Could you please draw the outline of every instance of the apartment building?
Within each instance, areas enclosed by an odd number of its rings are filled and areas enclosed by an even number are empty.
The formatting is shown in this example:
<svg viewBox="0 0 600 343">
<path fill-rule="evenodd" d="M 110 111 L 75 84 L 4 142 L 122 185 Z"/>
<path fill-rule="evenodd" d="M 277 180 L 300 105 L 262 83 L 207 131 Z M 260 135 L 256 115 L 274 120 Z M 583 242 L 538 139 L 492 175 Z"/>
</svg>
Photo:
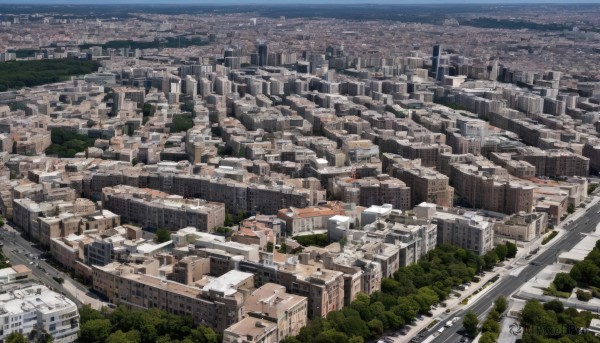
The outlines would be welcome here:
<svg viewBox="0 0 600 343">
<path fill-rule="evenodd" d="M 79 329 L 79 316 L 77 305 L 65 296 L 54 292 L 42 285 L 32 285 L 0 294 L 0 320 L 3 324 L 0 337 L 3 341 L 13 332 L 21 333 L 27 337 L 32 331 L 45 331 L 53 337 L 53 342 L 60 343 L 68 343 L 77 341 Z"/>
<path fill-rule="evenodd" d="M 396 243 L 399 247 L 399 266 L 404 267 L 417 262 L 422 257 L 437 246 L 437 239 L 438 229 L 436 224 L 408 225 L 394 223 L 393 225 L 386 234 L 386 241 L 389 243 Z"/>
<path fill-rule="evenodd" d="M 511 178 L 507 170 L 485 159 L 468 154 L 464 155 L 448 155 L 441 156 L 441 170 L 449 175 L 456 193 L 464 199 L 471 207 L 509 214 L 521 212 L 531 213 L 534 205 L 534 196 L 535 184 L 515 178 Z"/>
<path fill-rule="evenodd" d="M 494 229 L 495 223 L 489 219 L 482 216 L 474 212 L 456 213 L 458 214 L 438 211 L 434 217 L 437 223 L 438 230 L 437 239 L 437 244 L 451 244 L 474 252 L 480 255 L 482 255 L 491 250 L 494 246 Z"/>
<path fill-rule="evenodd" d="M 362 206 L 367 207 L 374 205 L 390 204 L 397 209 L 408 209 L 411 205 L 411 189 L 403 181 L 385 174 L 381 174 L 376 177 L 366 177 L 358 179 L 341 177 L 343 178 L 334 178 L 332 193 L 346 203 L 351 203 Z"/>
<path fill-rule="evenodd" d="M 300 263 L 294 263 L 281 266 L 277 275 L 280 285 L 285 286 L 290 293 L 302 296 L 308 298 L 308 314 L 309 318 L 324 317 L 331 311 L 341 310 L 344 305 L 344 280 L 342 272 L 324 269 L 313 265 Z"/>
<path fill-rule="evenodd" d="M 135 187 L 120 185 L 120 186 L 103 188 L 102 199 L 103 207 L 121 215 L 123 221 L 135 222 L 144 227 L 155 229 L 161 228 L 174 229 L 191 226 L 205 232 L 211 232 L 217 227 L 223 226 L 225 217 L 225 206 L 221 203 L 208 202 L 200 199 L 185 199 L 180 196 L 171 196 L 165 193 L 148 189 L 143 189 Z"/>
<path fill-rule="evenodd" d="M 276 216 L 284 221 L 287 235 L 294 236 L 303 232 L 323 230 L 327 230 L 327 223 L 330 218 L 336 215 L 344 215 L 345 213 L 344 205 L 339 203 L 330 203 L 326 205 L 312 206 L 301 208 L 292 207 L 279 210 Z"/>
<path fill-rule="evenodd" d="M 512 215 L 505 220 L 499 222 L 494 225 L 495 236 L 508 239 L 529 242 L 537 238 L 546 231 L 548 224 L 548 214 L 541 212 L 536 212 L 532 213 L 519 213 Z"/>
<path fill-rule="evenodd" d="M 519 150 L 519 157 L 536 167 L 536 175 L 549 177 L 553 178 L 563 176 L 588 176 L 590 167 L 590 159 L 567 151 L 555 149 L 549 150 L 543 150 L 536 148 L 528 147 Z"/>
<path fill-rule="evenodd" d="M 453 206 L 454 190 L 450 185 L 448 177 L 432 169 L 420 166 L 414 166 L 407 168 L 399 167 L 394 169 L 394 173 L 400 180 L 404 181 L 411 191 L 411 205 L 414 206 L 423 202 L 430 202 L 435 203 L 441 206 Z"/>
<path fill-rule="evenodd" d="M 299 334 L 301 328 L 307 325 L 308 305 L 308 301 L 307 297 L 286 293 L 286 287 L 272 283 L 268 283 L 254 290 L 246 297 L 244 307 L 247 318 L 260 319 L 276 324 L 277 337 L 276 342 L 279 342 L 289 336 L 295 336 Z M 237 330 L 238 334 L 240 329 L 238 326 Z"/>
<path fill-rule="evenodd" d="M 264 319 L 249 317 L 243 319 L 227 328 L 223 333 L 223 343 L 275 343 L 279 342 L 278 335 L 277 324 Z"/>
<path fill-rule="evenodd" d="M 220 277 L 209 280 L 201 287 L 190 286 L 142 273 L 136 272 L 135 266 L 123 265 L 114 262 L 105 266 L 93 266 L 92 277 L 93 289 L 106 295 L 112 303 L 143 309 L 159 308 L 173 314 L 191 316 L 196 323 L 206 325 L 222 333 L 228 327 L 240 321 L 243 317 L 244 295 L 239 289 L 249 289 L 253 287 L 253 274 L 233 270 Z"/>
</svg>

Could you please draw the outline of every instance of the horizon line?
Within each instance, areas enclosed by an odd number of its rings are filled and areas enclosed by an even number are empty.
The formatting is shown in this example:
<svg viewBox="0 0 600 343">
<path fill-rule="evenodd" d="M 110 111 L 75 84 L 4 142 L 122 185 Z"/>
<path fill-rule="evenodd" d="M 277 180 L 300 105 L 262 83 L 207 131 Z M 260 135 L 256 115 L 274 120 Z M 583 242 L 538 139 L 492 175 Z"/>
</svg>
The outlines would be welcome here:
<svg viewBox="0 0 600 343">
<path fill-rule="evenodd" d="M 465 5 L 525 5 L 529 4 L 544 5 L 569 5 L 596 4 L 600 5 L 600 0 L 577 0 L 573 2 L 562 0 L 503 0 L 425 0 L 420 3 L 415 3 L 410 0 L 378 0 L 371 2 L 364 0 L 306 0 L 301 3 L 300 2 L 290 1 L 281 2 L 277 0 L 253 0 L 249 1 L 237 0 L 206 1 L 188 0 L 182 0 L 170 2 L 166 0 L 151 1 L 145 0 L 92 0 L 88 1 L 84 0 L 51 0 L 47 1 L 41 0 L 14 0 L 0 1 L 0 5 L 22 6 L 41 5 L 58 5 L 81 6 L 95 5 L 99 6 L 118 5 L 142 5 L 175 6 L 179 5 L 194 6 L 241 6 L 264 5 L 276 6 L 305 5 L 307 4 L 324 6 L 327 5 L 395 5 L 412 6 L 456 4 Z"/>
</svg>

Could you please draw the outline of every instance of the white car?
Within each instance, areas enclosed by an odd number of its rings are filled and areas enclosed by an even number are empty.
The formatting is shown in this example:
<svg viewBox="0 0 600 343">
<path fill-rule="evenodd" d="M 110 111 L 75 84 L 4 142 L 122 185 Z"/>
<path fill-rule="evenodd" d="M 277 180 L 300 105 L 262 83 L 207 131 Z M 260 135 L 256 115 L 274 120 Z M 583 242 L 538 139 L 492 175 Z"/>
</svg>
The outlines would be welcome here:
<svg viewBox="0 0 600 343">
<path fill-rule="evenodd" d="M 452 326 L 454 323 L 450 320 L 446 322 L 444 326 L 448 328 Z"/>
</svg>

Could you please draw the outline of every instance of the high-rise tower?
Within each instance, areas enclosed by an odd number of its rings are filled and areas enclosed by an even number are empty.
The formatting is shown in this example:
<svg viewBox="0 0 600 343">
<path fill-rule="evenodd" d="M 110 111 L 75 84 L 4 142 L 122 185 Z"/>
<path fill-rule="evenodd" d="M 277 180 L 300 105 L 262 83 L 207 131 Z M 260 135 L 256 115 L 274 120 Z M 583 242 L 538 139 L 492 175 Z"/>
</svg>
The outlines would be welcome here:
<svg viewBox="0 0 600 343">
<path fill-rule="evenodd" d="M 440 64 L 440 59 L 442 47 L 440 44 L 433 45 L 432 63 L 432 67 L 431 71 L 434 75 L 437 80 L 438 78 L 438 71 Z"/>
<path fill-rule="evenodd" d="M 263 43 L 258 46 L 258 65 L 261 66 L 267 66 L 268 64 L 268 48 L 267 44 Z"/>
</svg>

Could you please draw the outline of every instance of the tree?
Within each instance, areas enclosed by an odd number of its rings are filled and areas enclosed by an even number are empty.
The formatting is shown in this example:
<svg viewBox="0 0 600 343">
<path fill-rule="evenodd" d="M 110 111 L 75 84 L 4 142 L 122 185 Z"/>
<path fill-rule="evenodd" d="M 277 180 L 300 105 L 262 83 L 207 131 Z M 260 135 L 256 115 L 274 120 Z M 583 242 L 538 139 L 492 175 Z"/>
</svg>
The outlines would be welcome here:
<svg viewBox="0 0 600 343">
<path fill-rule="evenodd" d="M 5 342 L 8 343 L 27 343 L 27 341 L 26 337 L 22 335 L 23 334 L 17 332 L 13 332 L 6 337 Z"/>
<path fill-rule="evenodd" d="M 162 243 L 166 242 L 170 240 L 171 240 L 171 234 L 169 230 L 163 228 L 159 228 L 156 232 L 155 238 L 155 242 L 159 244 Z"/>
<path fill-rule="evenodd" d="M 495 249 L 497 256 L 500 261 L 504 261 L 506 258 L 508 254 L 508 249 L 506 245 L 498 245 Z"/>
<path fill-rule="evenodd" d="M 203 343 L 220 343 L 219 336 L 213 329 L 208 327 L 200 325 L 196 329 L 192 330 L 190 337 L 194 342 Z"/>
<path fill-rule="evenodd" d="M 505 297 L 501 295 L 495 300 L 494 305 L 496 311 L 501 314 L 505 312 L 507 308 L 508 304 L 506 299 Z"/>
<path fill-rule="evenodd" d="M 137 343 L 141 342 L 140 333 L 140 332 L 133 330 L 135 331 L 129 331 L 125 333 L 123 331 L 119 330 L 110 335 L 106 340 L 106 343 Z"/>
<path fill-rule="evenodd" d="M 467 334 L 471 337 L 475 337 L 477 333 L 479 321 L 476 314 L 473 311 L 469 310 L 466 314 L 463 321 L 463 326 Z"/>
<path fill-rule="evenodd" d="M 570 276 L 577 281 L 578 285 L 583 286 L 593 285 L 594 286 L 600 286 L 600 282 L 598 280 L 600 273 L 600 268 L 592 262 L 588 260 L 584 260 L 577 263 L 573 267 L 570 272 Z"/>
<path fill-rule="evenodd" d="M 572 292 L 572 291 L 577 284 L 577 281 L 572 278 L 568 273 L 557 273 L 553 282 L 555 286 L 558 291 L 567 292 Z"/>
<path fill-rule="evenodd" d="M 347 335 L 341 332 L 332 329 L 321 332 L 321 333 L 316 336 L 314 340 L 315 343 L 333 343 L 346 342 L 349 340 L 348 339 Z"/>
<path fill-rule="evenodd" d="M 82 306 L 79 310 L 80 320 L 81 324 L 83 324 L 91 320 L 100 319 L 104 319 L 104 318 L 100 312 L 94 309 L 88 304 Z"/>
<path fill-rule="evenodd" d="M 484 260 L 484 267 L 487 269 L 492 269 L 498 262 L 498 257 L 494 250 L 491 250 L 486 253 L 483 258 Z"/>
<path fill-rule="evenodd" d="M 492 332 L 498 334 L 500 333 L 500 324 L 496 321 L 490 318 L 483 322 L 481 331 L 484 332 Z"/>
<path fill-rule="evenodd" d="M 484 333 L 483 333 L 478 342 L 481 343 L 496 343 L 497 341 L 497 334 L 496 334 L 493 332 L 486 332 Z"/>
<path fill-rule="evenodd" d="M 178 115 L 173 117 L 173 132 L 176 133 L 181 132 L 185 132 L 190 129 L 194 126 L 193 119 L 189 117 L 181 115 Z"/>
<path fill-rule="evenodd" d="M 521 323 L 526 327 L 530 326 L 535 325 L 540 322 L 542 318 L 546 316 L 546 314 L 542 305 L 539 301 L 536 300 L 532 301 L 528 301 L 525 305 L 520 314 Z"/>
<path fill-rule="evenodd" d="M 572 203 L 568 205 L 567 211 L 570 215 L 571 214 L 575 212 L 575 208 L 574 203 L 573 205 Z"/>
<path fill-rule="evenodd" d="M 35 342 L 38 343 L 50 343 L 54 342 L 54 338 L 52 335 L 45 331 L 43 331 L 40 335 Z"/>
<path fill-rule="evenodd" d="M 94 320 L 89 320 L 81 325 L 79 335 L 79 341 L 88 343 L 103 343 L 108 338 L 111 333 L 111 321 L 107 319 L 92 319 Z"/>
<path fill-rule="evenodd" d="M 564 310 L 564 306 L 562 302 L 558 300 L 553 300 L 548 302 L 543 305 L 544 310 L 549 311 L 553 311 L 554 313 L 559 314 L 563 312 Z"/>
<path fill-rule="evenodd" d="M 382 322 L 381 321 L 377 319 L 372 319 L 368 324 L 369 329 L 371 333 L 371 337 L 378 337 L 382 335 L 384 330 L 384 326 Z"/>
<path fill-rule="evenodd" d="M 581 301 L 587 302 L 588 301 L 592 298 L 592 294 L 589 292 L 583 291 L 585 290 L 578 289 L 576 293 L 577 299 Z"/>
<path fill-rule="evenodd" d="M 516 255 L 517 251 L 517 247 L 515 243 L 509 242 L 507 240 L 505 244 L 507 248 L 507 258 L 514 258 Z"/>
</svg>

